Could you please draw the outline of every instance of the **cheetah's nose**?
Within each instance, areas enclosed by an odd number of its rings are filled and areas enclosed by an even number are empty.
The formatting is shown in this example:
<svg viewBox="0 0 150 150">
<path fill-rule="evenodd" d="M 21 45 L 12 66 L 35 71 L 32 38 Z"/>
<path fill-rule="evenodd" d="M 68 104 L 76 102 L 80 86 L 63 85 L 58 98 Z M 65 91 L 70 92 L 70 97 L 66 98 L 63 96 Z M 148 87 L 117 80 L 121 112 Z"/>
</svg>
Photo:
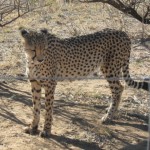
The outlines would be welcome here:
<svg viewBox="0 0 150 150">
<path fill-rule="evenodd" d="M 37 61 L 41 62 L 44 61 L 42 60 L 44 59 L 41 59 Z"/>
</svg>

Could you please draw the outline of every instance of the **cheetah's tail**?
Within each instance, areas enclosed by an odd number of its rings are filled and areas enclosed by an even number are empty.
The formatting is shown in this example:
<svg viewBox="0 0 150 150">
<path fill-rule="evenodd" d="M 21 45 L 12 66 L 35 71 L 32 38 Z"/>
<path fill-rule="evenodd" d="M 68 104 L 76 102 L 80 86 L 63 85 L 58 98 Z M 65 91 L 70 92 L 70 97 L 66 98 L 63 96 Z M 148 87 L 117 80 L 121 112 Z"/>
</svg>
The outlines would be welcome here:
<svg viewBox="0 0 150 150">
<path fill-rule="evenodd" d="M 133 80 L 130 76 L 129 71 L 129 65 L 128 64 L 130 63 L 128 63 L 124 65 L 122 69 L 123 73 L 123 78 L 124 76 L 125 81 L 127 84 L 127 85 L 137 89 L 142 89 L 148 91 L 150 90 L 149 87 L 150 89 L 150 83 L 148 82 L 142 81 L 144 82 L 137 82 Z"/>
</svg>

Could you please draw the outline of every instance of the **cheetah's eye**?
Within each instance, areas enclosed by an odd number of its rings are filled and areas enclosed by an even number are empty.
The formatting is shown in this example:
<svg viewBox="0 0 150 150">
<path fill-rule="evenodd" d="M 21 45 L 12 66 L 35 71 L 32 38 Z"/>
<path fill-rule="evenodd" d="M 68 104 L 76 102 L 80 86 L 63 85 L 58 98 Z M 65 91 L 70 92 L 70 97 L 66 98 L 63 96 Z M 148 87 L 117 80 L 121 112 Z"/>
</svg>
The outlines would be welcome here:
<svg viewBox="0 0 150 150">
<path fill-rule="evenodd" d="M 48 32 L 48 30 L 44 28 L 40 30 L 42 31 L 41 32 L 45 34 L 49 33 Z"/>
<path fill-rule="evenodd" d="M 29 32 L 25 29 L 21 29 L 23 30 L 20 30 L 22 36 L 25 37 L 26 37 L 27 34 L 28 36 Z"/>
</svg>

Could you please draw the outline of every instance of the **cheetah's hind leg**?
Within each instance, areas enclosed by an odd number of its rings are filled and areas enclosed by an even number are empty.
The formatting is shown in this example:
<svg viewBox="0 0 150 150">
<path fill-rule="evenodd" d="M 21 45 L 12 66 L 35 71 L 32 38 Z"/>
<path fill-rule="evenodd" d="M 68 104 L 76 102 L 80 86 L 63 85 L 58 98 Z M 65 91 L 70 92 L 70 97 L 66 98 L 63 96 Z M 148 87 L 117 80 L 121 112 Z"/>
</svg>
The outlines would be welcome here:
<svg viewBox="0 0 150 150">
<path fill-rule="evenodd" d="M 119 69 L 117 73 L 116 71 L 113 76 L 112 70 L 111 73 L 108 71 L 112 69 L 110 69 L 106 71 L 106 69 L 105 68 L 101 68 L 101 70 L 106 78 L 109 84 L 110 89 L 112 94 L 112 101 L 108 109 L 106 114 L 102 117 L 102 122 L 103 124 L 107 124 L 111 123 L 115 116 L 119 106 L 121 100 L 121 96 L 123 91 L 123 87 L 120 82 L 119 79 L 120 71 Z"/>
</svg>

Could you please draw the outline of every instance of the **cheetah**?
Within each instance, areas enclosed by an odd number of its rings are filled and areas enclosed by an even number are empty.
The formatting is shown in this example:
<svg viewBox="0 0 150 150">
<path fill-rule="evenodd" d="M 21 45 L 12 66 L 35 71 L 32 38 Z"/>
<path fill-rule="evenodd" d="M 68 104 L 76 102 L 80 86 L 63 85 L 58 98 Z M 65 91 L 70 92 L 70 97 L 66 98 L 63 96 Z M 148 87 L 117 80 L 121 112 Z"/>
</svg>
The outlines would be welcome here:
<svg viewBox="0 0 150 150">
<path fill-rule="evenodd" d="M 74 37 L 63 39 L 61 39 L 52 34 L 46 29 L 42 29 L 38 30 L 22 28 L 20 32 L 24 42 L 25 51 L 27 58 L 28 77 L 31 84 L 32 93 L 33 109 L 33 119 L 31 125 L 25 129 L 25 133 L 33 134 L 37 132 L 40 118 L 40 108 L 41 88 L 44 88 L 45 92 L 45 119 L 43 131 L 40 132 L 40 136 L 46 137 L 51 135 L 52 120 L 53 110 L 54 94 L 57 82 L 66 79 L 72 80 L 87 76 L 92 72 L 99 67 L 101 71 L 104 75 L 109 84 L 110 89 L 112 94 L 112 101 L 108 109 L 106 114 L 102 117 L 102 123 L 108 123 L 113 120 L 115 114 L 119 106 L 120 101 L 123 90 L 123 87 L 120 82 L 119 78 L 122 72 L 125 81 L 128 85 L 134 88 L 141 89 L 148 91 L 149 83 L 145 81 L 139 82 L 133 81 L 130 76 L 129 71 L 129 63 L 131 48 L 131 40 L 125 32 L 117 30 L 111 29 L 105 29 L 99 32 L 91 34 Z"/>
</svg>

